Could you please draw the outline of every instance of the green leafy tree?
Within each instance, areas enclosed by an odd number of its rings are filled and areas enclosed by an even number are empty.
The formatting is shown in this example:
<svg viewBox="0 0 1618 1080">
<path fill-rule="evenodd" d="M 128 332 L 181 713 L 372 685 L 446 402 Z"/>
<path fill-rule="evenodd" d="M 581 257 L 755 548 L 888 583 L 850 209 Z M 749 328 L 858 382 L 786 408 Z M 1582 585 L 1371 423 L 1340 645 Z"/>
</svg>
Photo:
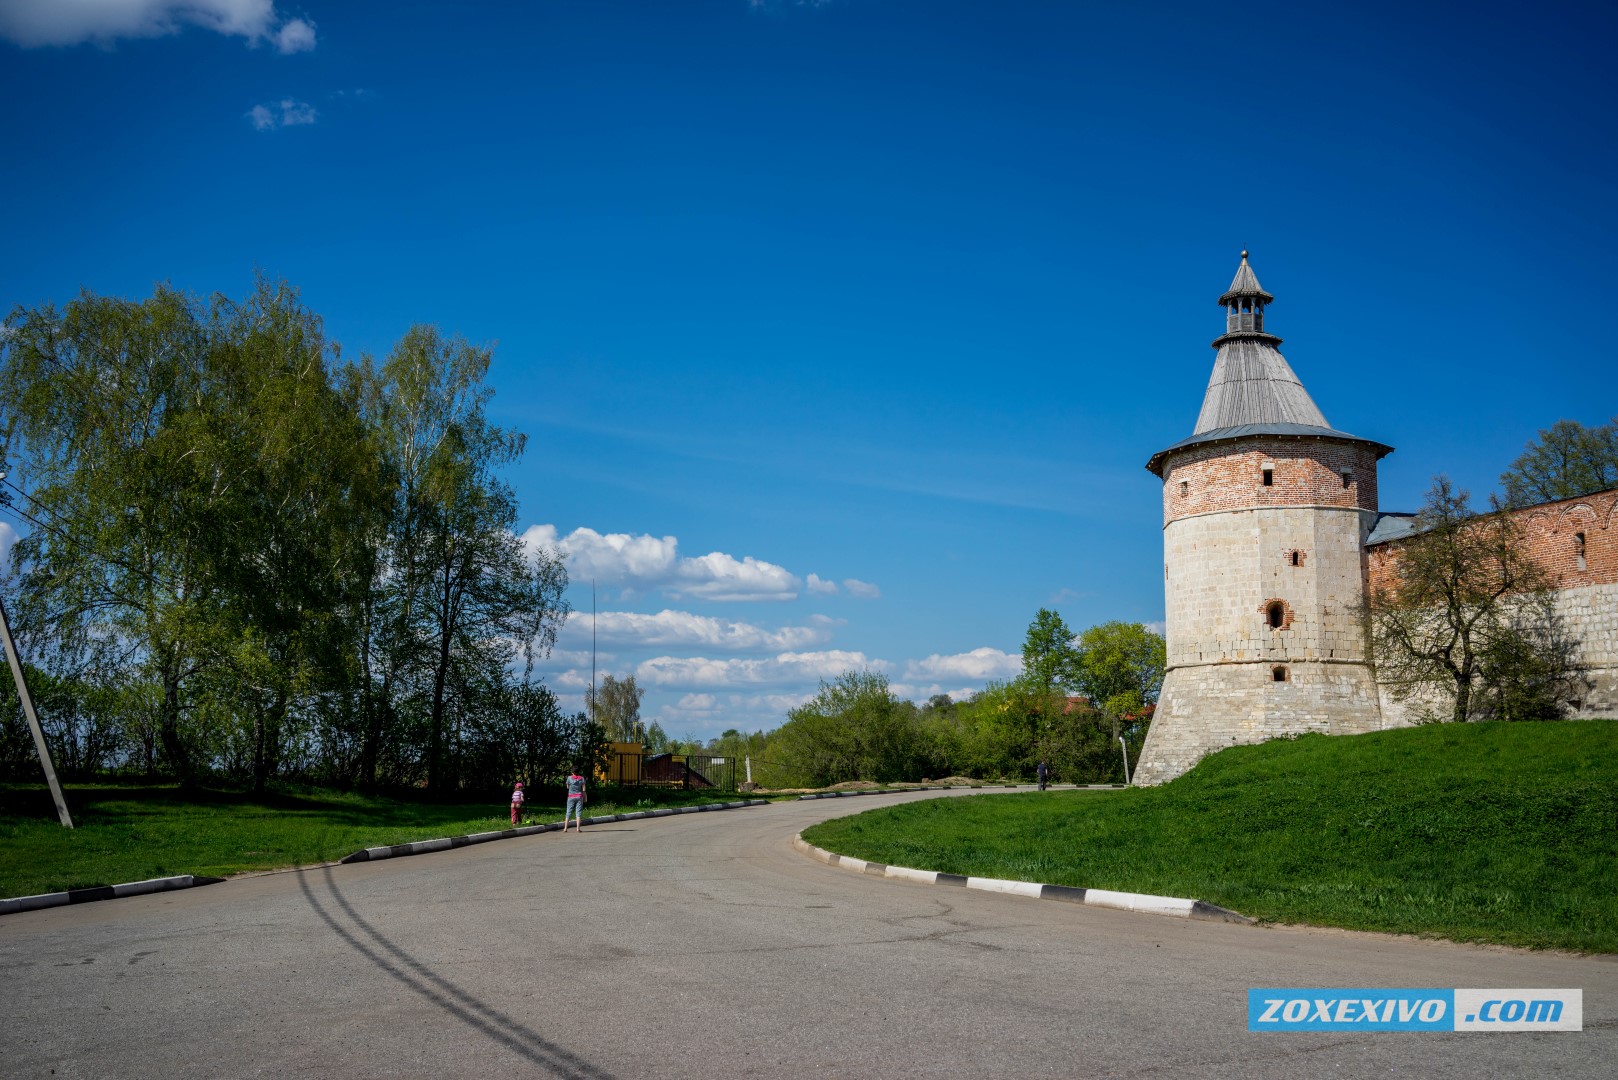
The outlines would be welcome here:
<svg viewBox="0 0 1618 1080">
<path fill-rule="evenodd" d="M 203 305 L 162 286 L 143 304 L 82 294 L 60 311 L 50 307 L 12 312 L 0 343 L 0 414 L 5 415 L 4 452 L 19 466 L 27 510 L 38 526 L 16 546 L 22 573 L 20 621 L 54 639 L 63 654 L 78 654 L 94 640 L 125 642 L 127 669 L 158 688 L 153 733 L 168 769 L 187 784 L 196 777 L 203 740 L 197 712 L 202 681 L 229 653 L 220 597 L 227 587 L 225 541 L 218 524 L 238 519 L 246 493 L 208 410 L 230 373 Z M 252 440 L 250 431 L 233 434 L 232 441 Z"/>
<path fill-rule="evenodd" d="M 1088 628 L 1078 639 L 1075 686 L 1109 721 L 1114 744 L 1126 725 L 1141 725 L 1148 706 L 1156 702 L 1166 667 L 1166 645 L 1163 638 L 1139 623 L 1112 621 Z"/>
<path fill-rule="evenodd" d="M 814 699 L 788 713 L 788 722 L 770 739 L 769 752 L 796 785 L 819 786 L 860 779 L 887 782 L 916 778 L 928 766 L 926 742 L 913 705 L 894 696 L 884 675 L 867 670 L 846 672 L 831 683 L 823 680 Z"/>
<path fill-rule="evenodd" d="M 228 681 L 251 722 L 251 779 L 258 790 L 277 772 L 288 720 L 317 695 L 343 692 L 351 678 L 355 626 L 351 617 L 371 569 L 368 540 L 386 513 L 380 466 L 360 416 L 329 377 L 330 363 L 319 319 L 302 306 L 292 288 L 260 280 L 253 294 L 242 304 L 216 297 L 210 309 L 208 365 L 213 389 L 189 418 L 197 421 L 193 437 L 210 472 L 229 474 L 236 496 L 210 503 L 202 527 L 217 536 L 220 617 L 230 640 L 216 673 Z"/>
<path fill-rule="evenodd" d="M 1507 504 L 1517 506 L 1569 498 L 1618 487 L 1618 417 L 1604 425 L 1589 428 L 1576 421 L 1561 420 L 1539 433 L 1500 478 Z"/>
<path fill-rule="evenodd" d="M 468 695 L 483 687 L 498 687 L 499 675 L 522 652 L 529 673 L 536 650 L 546 652 L 568 610 L 560 595 L 568 580 L 557 552 L 527 552 L 512 531 L 516 516 L 515 496 L 499 475 L 523 453 L 524 437 L 490 425 L 487 418 L 489 351 L 418 325 L 403 337 L 379 371 L 364 367 L 353 375 L 366 411 L 374 420 L 383 466 L 392 483 L 389 527 L 378 537 L 365 618 L 368 640 L 363 658 L 369 691 L 364 707 L 367 749 L 362 768 L 374 769 L 387 731 L 399 729 L 401 714 L 419 716 L 428 787 L 451 787 L 447 755 L 451 719 L 477 708 Z"/>
<path fill-rule="evenodd" d="M 1027 629 L 1022 652 L 1022 677 L 1030 686 L 1047 695 L 1063 690 L 1074 682 L 1079 655 L 1074 646 L 1074 635 L 1058 613 L 1041 607 Z"/>
<path fill-rule="evenodd" d="M 658 721 L 653 721 L 646 729 L 644 735 L 644 751 L 648 754 L 661 754 L 669 751 L 672 741 Z"/>
<path fill-rule="evenodd" d="M 635 741 L 640 733 L 640 707 L 645 691 L 637 686 L 633 674 L 618 679 L 608 673 L 602 678 L 600 686 L 593 692 L 587 692 L 587 700 L 591 706 L 589 712 L 607 733 L 610 739 L 623 742 Z"/>
</svg>

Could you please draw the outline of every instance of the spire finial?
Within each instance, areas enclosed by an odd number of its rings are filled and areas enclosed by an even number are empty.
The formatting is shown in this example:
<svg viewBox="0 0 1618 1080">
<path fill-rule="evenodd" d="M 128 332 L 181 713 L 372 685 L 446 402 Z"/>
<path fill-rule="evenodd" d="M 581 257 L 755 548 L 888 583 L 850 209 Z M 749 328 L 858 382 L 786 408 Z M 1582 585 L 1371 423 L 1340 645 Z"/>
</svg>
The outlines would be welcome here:
<svg viewBox="0 0 1618 1080">
<path fill-rule="evenodd" d="M 1249 256 L 1248 250 L 1244 248 L 1240 254 L 1241 259 L 1246 260 Z"/>
</svg>

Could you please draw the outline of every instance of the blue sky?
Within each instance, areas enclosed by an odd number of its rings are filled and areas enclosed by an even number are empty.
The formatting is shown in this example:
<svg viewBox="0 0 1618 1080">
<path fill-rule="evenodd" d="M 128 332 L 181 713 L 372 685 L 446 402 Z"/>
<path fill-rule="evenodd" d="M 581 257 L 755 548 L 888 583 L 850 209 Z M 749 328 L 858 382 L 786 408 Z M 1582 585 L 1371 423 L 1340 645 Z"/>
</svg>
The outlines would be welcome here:
<svg viewBox="0 0 1618 1080">
<path fill-rule="evenodd" d="M 1595 424 L 1618 412 L 1610 314 L 1618 287 L 1618 140 L 1613 137 L 1612 5 L 1399 5 L 968 3 L 910 0 L 298 4 L 251 0 L 0 0 L 0 195 L 8 211 L 0 305 L 62 303 L 81 289 L 141 298 L 157 283 L 240 296 L 257 268 L 293 282 L 347 353 L 383 354 L 413 321 L 494 343 L 497 418 L 530 434 L 529 455 L 512 474 L 527 534 L 571 549 L 577 608 L 598 580 L 602 670 L 635 675 L 649 689 L 644 714 L 683 736 L 774 726 L 827 675 L 870 664 L 910 694 L 964 690 L 1013 672 L 1022 635 L 1037 607 L 1055 606 L 1075 629 L 1112 618 L 1153 622 L 1163 615 L 1159 486 L 1145 459 L 1192 431 L 1222 322 L 1215 300 L 1249 247 L 1287 357 L 1333 425 L 1396 446 L 1380 471 L 1383 509 L 1412 510 L 1437 471 L 1483 494 L 1536 431 L 1565 416 Z M 589 625 L 571 624 L 546 676 L 571 704 L 588 680 Z"/>
</svg>

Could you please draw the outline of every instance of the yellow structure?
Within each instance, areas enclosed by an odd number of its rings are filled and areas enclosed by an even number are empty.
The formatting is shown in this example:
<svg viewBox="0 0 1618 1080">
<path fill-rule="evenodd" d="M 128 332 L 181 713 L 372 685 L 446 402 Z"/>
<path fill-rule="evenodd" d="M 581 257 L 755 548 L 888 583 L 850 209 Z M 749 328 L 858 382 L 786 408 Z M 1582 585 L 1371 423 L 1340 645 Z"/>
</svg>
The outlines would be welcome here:
<svg viewBox="0 0 1618 1080">
<path fill-rule="evenodd" d="M 642 764 L 644 752 L 643 744 L 630 742 L 612 742 L 605 764 L 596 769 L 595 779 L 600 783 L 637 784 L 642 783 Z"/>
</svg>

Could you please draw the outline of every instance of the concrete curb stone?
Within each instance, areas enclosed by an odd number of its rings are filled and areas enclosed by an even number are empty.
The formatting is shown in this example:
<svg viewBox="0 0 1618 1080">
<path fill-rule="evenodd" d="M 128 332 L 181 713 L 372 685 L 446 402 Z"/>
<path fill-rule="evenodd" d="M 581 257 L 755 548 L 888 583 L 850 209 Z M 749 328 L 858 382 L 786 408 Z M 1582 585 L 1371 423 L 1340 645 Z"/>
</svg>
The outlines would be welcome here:
<svg viewBox="0 0 1618 1080">
<path fill-rule="evenodd" d="M 0 915 L 102 900 L 203 886 L 223 882 L 225 878 L 194 875 L 179 875 L 114 885 L 83 888 L 16 898 L 0 899 Z"/>
<path fill-rule="evenodd" d="M 340 862 L 346 864 L 415 855 L 499 840 L 562 830 L 562 823 L 543 824 L 397 845 L 366 848 L 344 857 Z M 716 810 L 734 809 L 767 804 L 769 800 L 741 800 L 724 803 L 714 803 L 583 818 L 580 826 L 585 826 Z"/>
<path fill-rule="evenodd" d="M 793 847 L 824 863 L 852 872 L 925 884 L 959 887 L 1034 898 L 1192 919 L 1252 925 L 1256 921 L 1238 913 L 1199 900 L 999 879 L 974 877 L 887 865 L 835 854 L 808 843 L 799 833 L 793 837 Z"/>
<path fill-rule="evenodd" d="M 797 797 L 799 801 L 872 795 L 883 795 L 902 794 L 918 791 L 937 791 L 960 790 L 960 785 L 923 785 L 897 788 L 856 790 L 836 792 L 823 792 L 802 794 Z M 1064 785 L 1048 785 L 1048 790 L 1125 790 L 1124 785 Z M 1027 791 L 1036 790 L 1036 784 L 1007 784 L 985 783 L 970 790 L 997 789 L 1020 790 Z"/>
</svg>

